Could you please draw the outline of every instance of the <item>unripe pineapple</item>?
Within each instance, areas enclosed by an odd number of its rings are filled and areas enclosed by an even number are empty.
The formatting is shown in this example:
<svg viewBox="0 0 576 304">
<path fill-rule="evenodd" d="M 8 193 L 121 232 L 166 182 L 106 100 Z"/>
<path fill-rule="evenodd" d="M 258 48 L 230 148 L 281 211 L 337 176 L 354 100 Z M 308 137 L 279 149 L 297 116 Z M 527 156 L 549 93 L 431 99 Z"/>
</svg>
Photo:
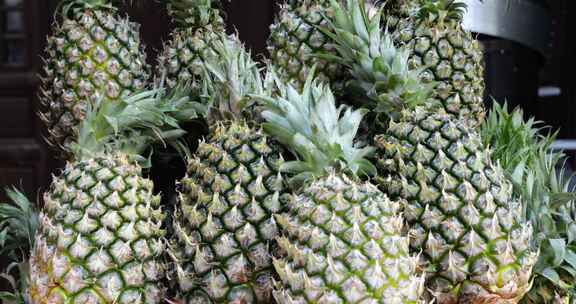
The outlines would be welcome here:
<svg viewBox="0 0 576 304">
<path fill-rule="evenodd" d="M 340 19 L 335 19 L 333 37 L 339 43 L 342 59 L 349 64 L 355 78 L 355 87 L 364 88 L 366 101 L 374 110 L 387 116 L 389 121 L 381 125 L 380 134 L 375 140 L 378 151 L 379 186 L 393 199 L 406 200 L 405 215 L 411 230 L 411 247 L 414 252 L 422 252 L 422 262 L 427 271 L 426 287 L 431 296 L 439 303 L 517 303 L 530 288 L 532 271 L 537 255 L 532 249 L 531 227 L 522 216 L 522 205 L 512 194 L 511 185 L 498 166 L 492 164 L 489 151 L 482 143 L 478 134 L 463 121 L 447 114 L 433 104 L 418 106 L 426 100 L 430 87 L 419 83 L 418 71 L 408 69 L 409 50 L 396 50 L 389 34 L 383 35 L 379 29 L 380 14 L 370 19 L 363 4 L 350 0 L 345 9 L 333 0 L 333 5 Z"/>
<path fill-rule="evenodd" d="M 192 84 L 192 94 L 199 94 L 198 90 L 201 85 L 201 81 L 205 68 L 205 62 L 216 55 L 213 45 L 213 40 L 218 39 L 218 36 L 226 30 L 224 21 L 218 8 L 220 0 L 166 0 L 168 7 L 168 12 L 177 28 L 172 32 L 169 40 L 165 45 L 157 60 L 156 75 L 156 81 L 165 81 L 165 85 L 170 88 L 187 83 Z"/>
<path fill-rule="evenodd" d="M 531 289 L 521 302 L 528 304 L 558 304 L 573 303 L 576 294 L 571 282 L 576 282 L 576 275 L 571 271 L 573 248 L 576 242 L 571 235 L 576 223 L 576 194 L 569 175 L 565 173 L 564 161 L 566 156 L 563 152 L 551 148 L 557 133 L 541 135 L 540 131 L 549 128 L 533 118 L 525 120 L 523 111 L 519 108 L 509 112 L 506 105 L 502 106 L 495 102 L 489 116 L 482 126 L 481 136 L 484 143 L 493 148 L 492 159 L 500 164 L 512 180 L 514 194 L 518 197 L 522 197 L 525 208 L 525 216 L 533 223 L 534 239 L 538 243 L 540 251 L 539 259 L 534 271 L 536 275 Z"/>
<path fill-rule="evenodd" d="M 69 163 L 60 176 L 54 179 L 50 189 L 44 196 L 45 207 L 41 216 L 41 223 L 31 260 L 31 280 L 30 293 L 33 303 L 161 303 L 164 288 L 159 283 L 163 276 L 164 266 L 160 259 L 164 251 L 162 223 L 163 215 L 160 208 L 160 197 L 153 195 L 152 181 L 143 177 L 139 166 L 124 155 L 108 155 L 78 162 Z"/>
<path fill-rule="evenodd" d="M 78 133 L 77 125 L 84 119 L 86 111 L 101 99 L 118 100 L 143 88 L 148 84 L 149 74 L 145 55 L 139 36 L 139 25 L 129 21 L 127 17 L 121 17 L 112 5 L 116 1 L 108 0 L 62 0 L 60 10 L 47 43 L 44 70 L 42 78 L 40 98 L 43 107 L 40 116 L 48 130 L 47 142 L 58 150 L 66 149 L 69 144 L 74 142 Z M 62 154 L 64 158 L 70 158 L 70 153 Z"/>
<path fill-rule="evenodd" d="M 294 85 L 299 89 L 303 87 L 312 67 L 316 64 L 318 78 L 333 85 L 336 90 L 341 89 L 345 78 L 345 69 L 341 64 L 316 57 L 320 53 L 336 53 L 331 40 L 318 28 L 327 26 L 323 16 L 332 14 L 327 0 L 309 0 L 297 1 L 293 0 L 281 5 L 279 13 L 271 27 L 271 32 L 268 43 L 268 48 L 271 58 L 271 62 L 275 65 L 278 74 L 282 79 Z"/>
<path fill-rule="evenodd" d="M 256 122 L 243 116 L 251 110 L 245 104 L 249 101 L 248 94 L 262 93 L 262 81 L 257 67 L 236 37 L 223 36 L 212 43 L 219 56 L 207 64 L 213 84 L 213 98 L 208 119 L 210 131 L 206 140 L 201 142 L 197 152 L 189 161 L 187 175 L 181 182 L 178 212 L 174 222 L 175 232 L 171 244 L 171 254 L 173 258 L 179 289 L 179 301 L 186 303 L 270 303 L 272 299 L 272 278 L 273 274 L 272 255 L 279 230 L 273 215 L 284 210 L 285 184 L 279 168 L 283 161 L 278 145 L 262 132 Z"/>
<path fill-rule="evenodd" d="M 422 68 L 421 78 L 424 83 L 434 82 L 436 87 L 431 97 L 433 101 L 443 108 L 446 113 L 464 121 L 473 128 L 478 128 L 485 116 L 485 111 L 483 103 L 484 93 L 484 72 L 483 53 L 479 43 L 470 33 L 462 28 L 462 19 L 466 5 L 459 0 L 395 0 L 386 2 L 383 23 L 388 29 L 395 43 L 402 46 L 410 52 L 409 65 L 411 69 Z"/>
<path fill-rule="evenodd" d="M 152 181 L 144 177 L 137 156 L 158 137 L 173 137 L 183 133 L 176 126 L 175 119 L 167 114 L 184 111 L 188 104 L 181 99 L 172 98 L 162 99 L 153 92 L 137 94 L 127 99 L 104 101 L 98 105 L 97 110 L 91 110 L 82 124 L 79 139 L 69 150 L 73 152 L 74 158 L 58 176 L 54 178 L 49 191 L 44 194 L 45 207 L 40 216 L 40 223 L 30 261 L 29 293 L 32 304 L 85 303 L 162 303 L 165 287 L 160 283 L 164 276 L 165 266 L 162 257 L 165 250 L 164 231 L 161 226 L 164 217 L 160 205 L 160 197 L 154 194 Z"/>
<path fill-rule="evenodd" d="M 280 239 L 280 247 L 287 252 L 287 258 L 276 260 L 275 267 L 285 287 L 275 292 L 278 303 L 418 303 L 423 285 L 423 278 L 416 276 L 417 259 L 409 257 L 409 238 L 402 235 L 403 223 L 402 217 L 398 216 L 401 205 L 398 201 L 392 201 L 375 186 L 369 183 L 362 183 L 339 174 L 329 174 L 299 191 L 290 204 L 292 211 L 290 215 L 282 215 L 277 219 L 287 236 Z"/>
<path fill-rule="evenodd" d="M 371 147 L 358 148 L 354 143 L 354 139 L 365 112 L 361 110 L 354 111 L 344 106 L 336 107 L 334 98 L 327 86 L 319 85 L 309 79 L 300 95 L 294 88 L 280 86 L 278 99 L 262 98 L 267 105 L 263 117 L 268 121 L 263 128 L 292 150 L 301 160 L 286 163 L 283 169 L 295 175 L 293 180 L 301 184 L 289 201 L 290 212 L 276 216 L 285 236 L 279 238 L 279 244 L 287 256 L 275 260 L 274 266 L 281 280 L 274 294 L 278 303 L 418 303 L 423 287 L 423 278 L 417 274 L 417 258 L 409 255 L 409 238 L 403 234 L 403 220 L 400 215 L 401 201 L 392 201 L 373 184 L 360 181 L 356 174 L 374 173 L 374 166 L 364 158 L 374 151 Z"/>
<path fill-rule="evenodd" d="M 513 196 L 512 186 L 499 167 L 492 164 L 489 151 L 483 145 L 478 134 L 460 122 L 453 120 L 448 116 L 418 109 L 407 113 L 397 121 L 392 121 L 386 133 L 376 138 L 376 144 L 380 151 L 379 168 L 383 177 L 378 182 L 392 197 L 405 199 L 408 203 L 404 213 L 413 232 L 412 249 L 416 251 L 423 250 L 423 264 L 431 269 L 427 279 L 427 287 L 439 303 L 476 303 L 489 300 L 498 303 L 517 303 L 530 288 L 532 270 L 538 255 L 531 250 L 532 228 L 522 217 L 522 204 Z"/>
</svg>

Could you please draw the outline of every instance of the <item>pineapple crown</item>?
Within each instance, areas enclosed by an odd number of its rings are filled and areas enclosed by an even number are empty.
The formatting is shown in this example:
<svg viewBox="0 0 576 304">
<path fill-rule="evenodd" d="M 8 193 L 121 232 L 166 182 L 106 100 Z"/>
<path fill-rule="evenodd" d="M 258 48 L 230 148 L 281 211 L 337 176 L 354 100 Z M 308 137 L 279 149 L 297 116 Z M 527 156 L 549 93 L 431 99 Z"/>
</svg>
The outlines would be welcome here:
<svg viewBox="0 0 576 304">
<path fill-rule="evenodd" d="M 252 106 L 254 103 L 251 94 L 262 94 L 264 91 L 264 86 L 258 65 L 252 58 L 250 52 L 246 50 L 244 46 L 236 35 L 231 35 L 221 34 L 218 39 L 213 39 L 213 48 L 217 54 L 206 60 L 205 69 L 205 77 L 210 97 L 208 110 L 206 116 L 210 122 L 232 120 L 253 119 Z"/>
<path fill-rule="evenodd" d="M 0 203 L 0 255 L 8 258 L 10 262 L 6 268 L 0 275 L 0 278 L 10 284 L 11 290 L 0 292 L 0 302 L 5 303 L 27 303 L 26 298 L 28 287 L 28 257 L 31 249 L 33 248 L 37 229 L 39 224 L 39 212 L 31 202 L 20 192 L 15 188 L 6 188 L 5 191 L 12 204 L 6 203 Z"/>
<path fill-rule="evenodd" d="M 120 3 L 125 2 L 125 0 L 62 0 L 59 4 L 60 9 L 62 16 L 70 17 L 80 12 L 83 12 L 88 10 L 105 9 L 112 10 L 116 10 L 115 4 L 116 5 Z"/>
<path fill-rule="evenodd" d="M 428 19 L 442 21 L 451 20 L 461 22 L 467 9 L 467 5 L 460 0 L 420 0 L 421 7 L 418 13 L 418 17 L 421 19 Z"/>
<path fill-rule="evenodd" d="M 166 1 L 168 13 L 172 18 L 178 27 L 185 28 L 198 28 L 213 24 L 219 27 L 224 27 L 224 21 L 220 14 L 220 8 L 219 10 L 220 0 L 163 0 Z"/>
<path fill-rule="evenodd" d="M 255 96 L 262 102 L 264 109 L 262 116 L 267 122 L 263 124 L 263 130 L 272 136 L 299 156 L 300 160 L 284 163 L 282 170 L 294 174 L 293 182 L 297 183 L 323 176 L 329 170 L 340 170 L 355 174 L 374 174 L 376 167 L 366 159 L 375 150 L 371 147 L 359 148 L 354 142 L 360 123 L 367 111 L 362 109 L 354 110 L 344 105 L 336 107 L 334 96 L 329 87 L 314 79 L 314 68 L 300 94 L 293 86 L 283 83 L 271 69 L 268 76 L 277 86 L 277 98 L 263 95 Z"/>
<path fill-rule="evenodd" d="M 37 210 L 29 200 L 24 195 L 14 188 L 10 189 L 6 188 L 6 193 L 12 204 L 4 203 L 0 205 L 0 255 L 7 257 L 10 262 L 0 275 L 0 278 L 10 285 L 10 291 L 6 291 L 0 292 L 0 302 L 5 303 L 27 303 L 28 279 L 29 275 L 28 266 L 28 256 L 34 244 L 35 236 L 39 221 L 39 214 Z"/>
<path fill-rule="evenodd" d="M 0 255 L 9 254 L 14 254 L 20 248 L 25 255 L 33 245 L 36 231 L 38 224 L 38 212 L 32 203 L 27 199 L 25 195 L 20 192 L 15 188 L 5 188 L 6 196 L 12 201 L 12 204 L 4 203 L 0 205 Z"/>
<path fill-rule="evenodd" d="M 506 104 L 502 105 L 493 100 L 493 106 L 489 118 L 481 125 L 481 133 L 484 144 L 492 147 L 492 154 L 495 159 L 499 160 L 501 167 L 512 169 L 523 163 L 530 166 L 540 160 L 543 152 L 549 150 L 556 136 L 556 133 L 546 136 L 539 134 L 547 128 L 542 126 L 542 122 L 536 121 L 532 118 L 525 120 L 522 109 L 518 108 L 511 112 L 508 109 Z"/>
<path fill-rule="evenodd" d="M 113 100 L 103 99 L 93 108 L 88 109 L 85 120 L 79 126 L 78 139 L 76 143 L 70 144 L 69 148 L 77 160 L 95 157 L 100 154 L 121 152 L 142 161 L 141 155 L 153 142 L 164 141 L 173 145 L 181 152 L 186 152 L 185 146 L 177 140 L 186 133 L 179 127 L 178 122 L 187 121 L 197 118 L 196 113 L 201 110 L 201 106 L 188 100 L 188 87 L 178 87 L 170 92 L 159 89 L 144 91 L 119 100 Z"/>
<path fill-rule="evenodd" d="M 366 96 L 371 102 L 370 106 L 378 113 L 383 113 L 392 118 L 399 116 L 403 110 L 411 109 L 425 102 L 432 90 L 433 84 L 422 84 L 419 75 L 422 70 L 415 69 L 411 70 L 408 65 L 409 51 L 396 48 L 390 35 L 385 31 L 381 31 L 380 24 L 382 11 L 369 15 L 363 0 L 348 0 L 345 8 L 335 0 L 330 0 L 335 14 L 333 18 L 326 17 L 332 31 L 323 29 L 327 36 L 331 37 L 335 42 L 339 56 L 326 54 L 321 56 L 328 59 L 343 62 L 347 65 L 353 77 L 349 84 L 353 92 L 359 92 L 363 100 Z"/>
</svg>

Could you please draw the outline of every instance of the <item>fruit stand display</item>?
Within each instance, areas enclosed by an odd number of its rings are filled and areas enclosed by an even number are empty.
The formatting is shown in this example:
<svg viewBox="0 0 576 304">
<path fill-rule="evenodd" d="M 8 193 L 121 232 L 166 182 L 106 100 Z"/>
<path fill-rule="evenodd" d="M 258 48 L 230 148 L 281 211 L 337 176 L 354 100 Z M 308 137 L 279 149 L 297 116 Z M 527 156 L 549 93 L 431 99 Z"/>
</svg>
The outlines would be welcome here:
<svg viewBox="0 0 576 304">
<path fill-rule="evenodd" d="M 220 0 L 163 0 L 175 28 L 152 66 L 147 65 L 139 25 L 117 10 L 118 0 L 61 0 L 44 56 L 40 96 L 46 139 L 64 162 L 37 207 L 13 187 L 6 190 L 11 201 L 0 204 L 0 252 L 12 260 L 2 276 L 13 288 L 0 294 L 1 303 L 111 303 L 313 303 L 572 304 L 576 295 L 576 195 L 562 169 L 564 154 L 550 150 L 555 136 L 539 134 L 544 124 L 524 117 L 522 110 L 498 104 L 485 108 L 484 54 L 480 43 L 466 24 L 467 4 L 459 0 L 289 0 L 280 6 L 267 43 L 268 57 L 252 56 L 236 34 L 225 34 L 225 17 Z M 176 180 L 158 179 L 159 157 L 186 164 L 185 176 Z M 171 188 L 158 192 L 158 185 Z"/>
</svg>

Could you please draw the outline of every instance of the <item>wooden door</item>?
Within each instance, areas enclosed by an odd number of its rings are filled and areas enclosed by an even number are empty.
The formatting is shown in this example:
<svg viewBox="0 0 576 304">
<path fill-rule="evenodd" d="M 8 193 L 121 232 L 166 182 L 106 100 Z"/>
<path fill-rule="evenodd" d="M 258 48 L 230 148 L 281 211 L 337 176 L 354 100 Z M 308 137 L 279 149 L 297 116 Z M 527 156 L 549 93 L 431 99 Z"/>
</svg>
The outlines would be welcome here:
<svg viewBox="0 0 576 304">
<path fill-rule="evenodd" d="M 49 1 L 25 0 L 0 0 L 0 186 L 15 185 L 25 190 L 31 198 L 36 197 L 36 189 L 45 184 L 48 177 L 49 157 L 40 132 L 40 123 L 37 117 L 37 101 L 36 94 L 39 81 L 37 75 L 40 69 L 41 61 L 39 56 L 43 47 L 44 37 L 49 24 L 50 6 Z M 0 191 L 0 201 L 4 200 L 4 191 Z"/>
</svg>

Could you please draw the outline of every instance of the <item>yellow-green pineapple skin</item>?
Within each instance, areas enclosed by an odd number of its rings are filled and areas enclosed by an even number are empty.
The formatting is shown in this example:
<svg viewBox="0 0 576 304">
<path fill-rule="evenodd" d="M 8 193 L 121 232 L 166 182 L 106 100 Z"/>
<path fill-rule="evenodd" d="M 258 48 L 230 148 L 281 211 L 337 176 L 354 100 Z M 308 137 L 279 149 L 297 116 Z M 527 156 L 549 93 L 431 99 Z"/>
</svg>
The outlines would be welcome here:
<svg viewBox="0 0 576 304">
<path fill-rule="evenodd" d="M 425 83 L 433 81 L 437 84 L 429 102 L 439 107 L 446 113 L 464 121 L 473 128 L 478 128 L 486 116 L 483 102 L 485 85 L 484 80 L 484 65 L 483 52 L 480 44 L 469 31 L 463 30 L 461 20 L 447 18 L 443 21 L 418 16 L 418 7 L 414 0 L 398 1 L 391 1 L 392 5 L 385 11 L 383 23 L 387 27 L 396 44 L 409 50 L 410 54 L 409 64 L 411 68 L 418 68 L 423 69 L 421 78 Z"/>
<path fill-rule="evenodd" d="M 403 213 L 411 230 L 411 247 L 414 252 L 420 252 L 423 265 L 428 271 L 426 287 L 438 303 L 517 303 L 531 286 L 531 274 L 538 255 L 531 248 L 532 227 L 521 219 L 521 203 L 513 198 L 512 187 L 500 168 L 490 162 L 490 151 L 484 147 L 478 134 L 462 122 L 454 120 L 452 116 L 416 109 L 391 122 L 388 131 L 374 139 L 379 150 L 378 164 L 380 171 L 378 182 L 393 199 L 402 199 L 408 201 Z"/>
<path fill-rule="evenodd" d="M 189 161 L 187 175 L 181 182 L 179 209 L 174 223 L 175 231 L 171 244 L 171 251 L 179 286 L 179 299 L 185 303 L 271 303 L 273 278 L 272 254 L 275 249 L 275 238 L 279 236 L 279 230 L 273 215 L 285 210 L 285 189 L 283 177 L 278 170 L 283 161 L 277 146 L 258 129 L 239 122 L 220 122 L 213 129 L 207 141 L 201 143 L 195 156 Z"/>
<path fill-rule="evenodd" d="M 205 72 L 205 65 L 208 59 L 217 55 L 212 45 L 220 34 L 226 32 L 225 23 L 216 4 L 211 3 L 218 1 L 194 0 L 171 0 L 175 4 L 168 8 L 175 22 L 181 22 L 171 34 L 170 38 L 165 44 L 158 58 L 155 74 L 157 82 L 163 80 L 165 85 L 169 88 L 173 88 L 179 85 L 191 85 L 194 92 L 201 88 L 200 81 Z M 209 6 L 200 7 L 205 4 Z"/>
<path fill-rule="evenodd" d="M 345 68 L 340 64 L 323 59 L 315 55 L 325 53 L 331 54 L 336 52 L 332 41 L 317 27 L 326 27 L 327 23 L 322 16 L 331 14 L 328 0 L 305 0 L 303 1 L 293 1 L 283 4 L 275 21 L 271 26 L 271 32 L 268 43 L 268 48 L 272 64 L 276 67 L 278 75 L 285 81 L 299 89 L 303 88 L 306 80 L 313 66 L 316 65 L 316 78 L 331 84 L 335 90 L 340 90 L 346 77 Z"/>
<path fill-rule="evenodd" d="M 60 150 L 75 140 L 77 126 L 84 118 L 87 109 L 103 98 L 116 99 L 126 96 L 144 88 L 149 82 L 149 68 L 146 63 L 146 56 L 139 35 L 139 25 L 119 16 L 116 12 L 110 9 L 98 8 L 93 10 L 86 9 L 75 13 L 70 12 L 71 16 L 63 16 L 61 21 L 54 23 L 52 36 L 48 37 L 40 97 L 42 107 L 40 115 L 48 130 L 47 140 L 51 145 Z"/>
<path fill-rule="evenodd" d="M 32 304 L 81 304 L 143 303 L 150 304 L 163 302 L 164 288 L 162 284 L 165 266 L 162 259 L 164 252 L 164 232 L 161 226 L 164 216 L 160 208 L 160 197 L 154 195 L 152 181 L 141 176 L 141 168 L 122 154 L 97 157 L 68 164 L 60 176 L 55 178 L 49 190 L 44 197 L 45 207 L 40 217 L 40 225 L 30 260 L 29 294 Z"/>
<path fill-rule="evenodd" d="M 276 217 L 285 235 L 279 241 L 280 247 L 287 253 L 285 258 L 275 260 L 275 267 L 283 285 L 275 291 L 275 298 L 279 304 L 299 303 L 418 303 L 423 289 L 423 278 L 417 274 L 417 259 L 409 255 L 409 239 L 403 233 L 403 219 L 400 215 L 401 203 L 397 201 L 392 201 L 375 186 L 369 183 L 355 181 L 341 174 L 332 173 L 313 182 L 297 192 L 289 201 L 290 212 Z"/>
</svg>

